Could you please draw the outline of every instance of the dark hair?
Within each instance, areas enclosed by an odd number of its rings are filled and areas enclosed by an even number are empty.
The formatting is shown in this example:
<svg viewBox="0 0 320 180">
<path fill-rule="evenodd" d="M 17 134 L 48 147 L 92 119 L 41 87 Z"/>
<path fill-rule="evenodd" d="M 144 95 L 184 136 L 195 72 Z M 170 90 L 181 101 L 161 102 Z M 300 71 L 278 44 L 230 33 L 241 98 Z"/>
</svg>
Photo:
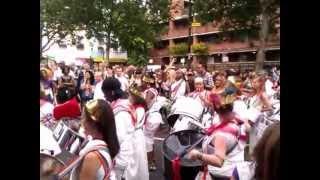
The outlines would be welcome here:
<svg viewBox="0 0 320 180">
<path fill-rule="evenodd" d="M 58 87 L 56 98 L 58 104 L 61 104 L 71 99 L 75 96 L 75 92 L 74 92 L 67 87 L 60 87 L 59 89 Z"/>
<path fill-rule="evenodd" d="M 43 72 L 47 74 L 47 72 L 43 69 L 41 70 L 40 71 L 40 80 L 45 80 L 45 78 L 43 74 Z"/>
<path fill-rule="evenodd" d="M 147 109 L 147 104 L 144 98 L 141 97 L 132 93 L 129 94 L 133 97 L 133 105 L 139 105 L 143 106 L 146 111 Z"/>
<path fill-rule="evenodd" d="M 278 122 L 271 125 L 266 129 L 264 133 L 254 150 L 253 155 L 255 159 L 256 163 L 255 176 L 254 174 L 255 179 L 262 180 L 277 180 L 281 178 L 279 177 L 280 171 L 280 165 L 279 161 L 280 157 L 280 122 Z"/>
<path fill-rule="evenodd" d="M 125 97 L 125 93 L 121 90 L 121 84 L 118 79 L 117 79 L 113 77 L 109 77 L 107 78 L 103 81 L 102 88 L 103 93 L 106 94 L 111 91 L 113 91 L 114 92 L 113 97 L 114 100 L 121 98 L 123 98 Z"/>
<path fill-rule="evenodd" d="M 89 71 L 84 72 L 87 73 L 91 74 L 90 75 L 90 80 L 89 78 L 90 84 L 90 85 L 94 85 L 94 81 L 95 81 L 93 72 L 88 70 Z"/>
<path fill-rule="evenodd" d="M 97 105 L 91 110 L 89 110 L 93 112 L 91 113 L 90 114 L 86 106 L 84 107 L 85 121 L 86 121 L 99 131 L 102 135 L 103 139 L 107 144 L 110 151 L 110 155 L 113 159 L 118 153 L 120 148 L 119 142 L 117 137 L 115 120 L 113 111 L 111 107 L 106 101 L 102 100 L 95 100 L 93 101 L 97 101 Z M 95 120 L 92 119 L 92 116 L 97 119 Z"/>
<path fill-rule="evenodd" d="M 69 75 L 65 72 L 68 71 L 69 74 L 70 70 L 70 67 L 68 66 L 64 66 L 62 69 L 62 73 L 65 75 Z"/>
<path fill-rule="evenodd" d="M 47 100 L 47 96 L 46 96 L 44 91 L 40 89 L 40 99 L 44 99 Z"/>
<path fill-rule="evenodd" d="M 219 76 L 221 77 L 221 76 L 225 78 L 227 77 L 227 73 L 224 71 L 219 71 L 215 76 L 215 78 Z"/>
<path fill-rule="evenodd" d="M 220 107 L 216 107 L 216 109 L 215 109 L 218 114 L 223 115 L 229 113 L 233 111 L 233 104 L 232 103 L 230 104 L 221 105 Z"/>
</svg>

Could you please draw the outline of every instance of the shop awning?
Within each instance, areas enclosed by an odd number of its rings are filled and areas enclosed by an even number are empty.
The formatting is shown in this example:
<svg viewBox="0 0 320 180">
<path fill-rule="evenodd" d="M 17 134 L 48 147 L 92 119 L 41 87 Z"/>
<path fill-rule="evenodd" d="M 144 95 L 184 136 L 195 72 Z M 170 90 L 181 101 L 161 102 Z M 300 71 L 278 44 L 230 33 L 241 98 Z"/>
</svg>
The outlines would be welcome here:
<svg viewBox="0 0 320 180">
<path fill-rule="evenodd" d="M 109 61 L 111 63 L 126 63 L 127 61 L 127 59 L 121 58 L 110 58 Z"/>
<path fill-rule="evenodd" d="M 104 62 L 104 58 L 102 57 L 95 57 L 94 60 L 94 62 L 100 63 Z"/>
</svg>

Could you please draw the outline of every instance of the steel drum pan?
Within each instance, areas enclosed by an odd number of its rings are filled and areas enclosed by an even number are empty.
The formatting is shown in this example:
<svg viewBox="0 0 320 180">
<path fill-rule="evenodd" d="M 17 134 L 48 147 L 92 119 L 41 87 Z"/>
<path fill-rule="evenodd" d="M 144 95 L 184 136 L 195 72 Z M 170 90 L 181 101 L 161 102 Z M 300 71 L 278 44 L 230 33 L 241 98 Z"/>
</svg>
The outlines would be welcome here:
<svg viewBox="0 0 320 180">
<path fill-rule="evenodd" d="M 55 156 L 56 155 L 61 153 L 61 149 L 57 141 L 54 139 L 52 131 L 47 127 L 40 123 L 40 152 L 42 153 L 46 153 L 49 155 Z"/>
<path fill-rule="evenodd" d="M 78 156 L 78 154 L 81 149 L 84 142 L 85 138 L 76 131 L 79 127 L 78 121 L 74 121 L 70 120 L 66 121 L 61 119 L 53 129 L 53 131 L 41 124 L 40 125 L 40 179 L 49 180 L 55 179 L 57 178 L 56 174 L 72 159 Z M 63 179 L 68 179 L 68 176 Z"/>
<path fill-rule="evenodd" d="M 81 144 L 84 142 L 85 138 L 77 132 L 76 133 L 75 128 L 71 128 L 69 124 L 68 124 L 64 121 L 60 121 L 57 125 L 53 131 L 53 136 L 54 138 L 57 142 L 62 150 L 64 150 L 74 155 L 77 155 L 79 152 L 81 148 Z"/>
<path fill-rule="evenodd" d="M 192 130 L 182 130 L 184 131 L 175 132 L 171 134 L 166 138 L 165 139 L 163 143 L 163 152 L 164 160 L 165 176 L 168 180 L 173 178 L 172 166 L 171 161 L 176 158 L 176 153 L 181 151 L 181 149 L 183 149 L 193 144 L 203 137 L 205 135 L 204 134 L 198 131 Z M 186 180 L 194 180 L 194 179 L 199 171 L 201 169 L 202 165 L 201 161 L 197 160 L 190 160 L 187 156 L 189 155 L 185 154 L 181 159 L 180 164 L 181 166 L 180 171 L 181 179 Z M 195 149 L 197 149 L 201 150 L 202 148 L 202 143 L 201 143 L 197 145 Z"/>
<path fill-rule="evenodd" d="M 174 131 L 178 131 L 184 129 L 191 129 L 189 128 L 188 127 L 188 121 L 194 121 L 201 122 L 204 110 L 204 108 L 200 102 L 192 98 L 188 97 L 179 97 L 172 105 L 167 120 L 170 127 L 174 127 L 174 129 L 178 128 L 179 129 Z M 181 127 L 183 128 L 179 128 L 179 126 Z"/>
<path fill-rule="evenodd" d="M 56 180 L 58 179 L 56 175 L 58 174 L 60 170 L 64 168 L 65 164 L 62 161 L 55 157 L 51 156 L 47 154 L 40 153 L 40 180 Z"/>
</svg>

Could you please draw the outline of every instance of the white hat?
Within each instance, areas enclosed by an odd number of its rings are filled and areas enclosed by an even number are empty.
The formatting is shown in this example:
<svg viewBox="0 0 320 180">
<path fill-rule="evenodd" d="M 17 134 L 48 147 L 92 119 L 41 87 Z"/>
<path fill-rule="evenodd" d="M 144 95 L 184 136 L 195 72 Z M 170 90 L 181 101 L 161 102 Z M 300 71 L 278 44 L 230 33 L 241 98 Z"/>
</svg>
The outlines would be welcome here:
<svg viewBox="0 0 320 180">
<path fill-rule="evenodd" d="M 194 83 L 204 83 L 204 82 L 203 78 L 199 77 L 197 77 L 194 79 Z"/>
</svg>

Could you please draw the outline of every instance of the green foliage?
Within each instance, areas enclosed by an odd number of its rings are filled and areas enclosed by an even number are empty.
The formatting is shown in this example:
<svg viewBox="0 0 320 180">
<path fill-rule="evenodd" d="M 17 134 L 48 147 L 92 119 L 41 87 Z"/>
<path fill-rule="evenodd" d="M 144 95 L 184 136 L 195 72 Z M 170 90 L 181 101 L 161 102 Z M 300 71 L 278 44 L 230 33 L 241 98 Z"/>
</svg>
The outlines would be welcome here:
<svg viewBox="0 0 320 180">
<path fill-rule="evenodd" d="M 176 44 L 170 47 L 169 48 L 169 53 L 172 55 L 184 55 L 188 53 L 188 44 L 186 43 L 178 43 L 180 44 Z"/>
<path fill-rule="evenodd" d="M 135 48 L 128 50 L 128 64 L 134 65 L 140 67 L 145 66 L 148 62 L 148 50 L 150 47 L 150 43 L 145 41 L 140 37 L 138 37 L 133 40 L 132 39 L 132 44 Z"/>
<path fill-rule="evenodd" d="M 197 14 L 197 20 L 203 23 L 216 21 L 221 24 L 221 29 L 224 30 L 242 29 L 259 28 L 260 22 L 259 16 L 265 11 L 270 17 L 270 24 L 273 24 L 275 19 L 280 16 L 277 10 L 280 6 L 280 0 L 230 0 L 226 1 L 208 0 L 195 0 L 194 3 L 194 7 L 193 11 Z"/>
<path fill-rule="evenodd" d="M 69 11 L 68 1 L 66 0 L 41 0 L 40 3 L 41 10 L 40 11 L 40 38 L 46 37 L 47 41 L 43 44 L 41 44 L 41 52 L 48 50 L 53 43 L 59 40 L 64 38 L 68 35 L 72 35 L 72 33 L 76 28 L 69 17 L 70 12 Z"/>
<path fill-rule="evenodd" d="M 208 48 L 206 44 L 204 43 L 195 43 L 197 44 L 193 44 L 191 47 L 192 54 L 193 53 L 197 55 L 207 55 L 208 53 Z"/>
<path fill-rule="evenodd" d="M 169 4 L 169 0 L 150 0 L 146 1 L 138 0 L 123 0 L 119 1 L 113 0 L 80 0 L 40 0 L 42 1 L 51 2 L 51 5 L 58 5 L 61 1 L 64 5 L 59 5 L 59 9 L 64 9 L 63 7 L 69 7 L 63 16 L 68 24 L 62 23 L 63 27 L 71 26 L 74 27 L 71 32 L 78 30 L 85 30 L 87 38 L 91 38 L 94 37 L 98 39 L 106 40 L 110 39 L 110 45 L 113 46 L 119 45 L 128 52 L 128 58 L 132 64 L 145 64 L 147 61 L 148 53 L 148 49 L 151 48 L 157 33 L 161 31 L 168 21 Z M 57 14 L 50 13 L 50 16 L 57 16 Z"/>
</svg>

